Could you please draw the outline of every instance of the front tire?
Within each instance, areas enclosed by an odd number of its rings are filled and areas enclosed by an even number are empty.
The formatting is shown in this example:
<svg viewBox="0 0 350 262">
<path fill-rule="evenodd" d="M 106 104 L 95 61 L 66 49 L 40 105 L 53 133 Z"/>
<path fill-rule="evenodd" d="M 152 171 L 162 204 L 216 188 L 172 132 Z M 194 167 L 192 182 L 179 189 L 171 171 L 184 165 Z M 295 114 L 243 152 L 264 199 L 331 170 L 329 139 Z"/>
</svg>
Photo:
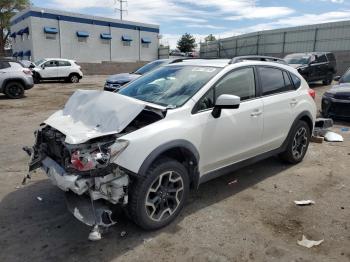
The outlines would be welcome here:
<svg viewBox="0 0 350 262">
<path fill-rule="evenodd" d="M 4 94 L 8 97 L 12 99 L 18 99 L 23 97 L 24 95 L 24 87 L 22 83 L 13 81 L 15 82 L 11 82 L 7 83 L 4 89 Z"/>
<path fill-rule="evenodd" d="M 188 173 L 185 167 L 177 161 L 169 158 L 161 158 L 152 165 L 147 172 L 145 178 L 140 178 L 133 182 L 129 195 L 129 214 L 136 224 L 147 230 L 154 230 L 165 226 L 172 222 L 180 213 L 188 196 L 189 190 L 189 182 Z"/>
<path fill-rule="evenodd" d="M 289 139 L 288 144 L 286 150 L 279 155 L 281 159 L 287 162 L 292 164 L 296 164 L 302 161 L 307 151 L 309 144 L 311 135 L 311 131 L 308 125 L 305 121 L 299 120 L 296 125 L 293 129 L 292 134 Z"/>
</svg>

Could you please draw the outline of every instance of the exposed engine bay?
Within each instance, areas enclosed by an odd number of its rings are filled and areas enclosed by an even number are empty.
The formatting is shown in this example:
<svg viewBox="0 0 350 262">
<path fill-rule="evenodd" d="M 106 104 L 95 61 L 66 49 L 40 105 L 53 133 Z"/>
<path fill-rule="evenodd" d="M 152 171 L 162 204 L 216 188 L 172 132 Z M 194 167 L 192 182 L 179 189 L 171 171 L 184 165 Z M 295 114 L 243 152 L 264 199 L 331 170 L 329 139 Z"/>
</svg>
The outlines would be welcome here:
<svg viewBox="0 0 350 262">
<path fill-rule="evenodd" d="M 98 240 L 99 231 L 97 226 L 102 226 L 107 227 L 116 223 L 112 218 L 112 210 L 111 206 L 116 205 L 125 206 L 128 202 L 128 192 L 129 184 L 132 183 L 133 175 L 129 172 L 118 166 L 115 161 L 119 154 L 127 147 L 129 142 L 120 138 L 125 135 L 164 118 L 164 112 L 160 110 L 144 106 L 143 110 L 133 119 L 132 118 L 120 133 L 108 134 L 93 138 L 82 143 L 78 143 L 72 144 L 67 142 L 67 135 L 55 128 L 45 122 L 39 129 L 35 131 L 35 145 L 31 148 L 27 147 L 23 149 L 30 155 L 29 172 L 22 182 L 25 183 L 27 178 L 30 178 L 33 171 L 38 168 L 42 168 L 50 179 L 52 183 L 67 193 L 67 205 L 76 218 L 90 226 L 94 226 L 91 239 Z"/>
</svg>

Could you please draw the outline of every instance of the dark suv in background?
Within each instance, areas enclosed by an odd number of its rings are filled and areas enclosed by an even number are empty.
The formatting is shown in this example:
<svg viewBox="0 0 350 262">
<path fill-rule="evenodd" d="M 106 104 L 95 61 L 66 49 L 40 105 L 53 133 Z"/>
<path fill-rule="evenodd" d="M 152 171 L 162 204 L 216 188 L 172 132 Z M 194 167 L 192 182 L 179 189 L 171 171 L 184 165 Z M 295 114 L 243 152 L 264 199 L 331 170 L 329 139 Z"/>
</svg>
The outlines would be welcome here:
<svg viewBox="0 0 350 262">
<path fill-rule="evenodd" d="M 308 82 L 322 81 L 324 85 L 331 85 L 333 78 L 337 71 L 336 68 L 336 60 L 334 54 L 330 52 L 311 52 L 309 53 L 296 53 L 285 56 L 284 60 L 290 65 L 298 70 L 298 71 L 305 79 Z"/>
</svg>

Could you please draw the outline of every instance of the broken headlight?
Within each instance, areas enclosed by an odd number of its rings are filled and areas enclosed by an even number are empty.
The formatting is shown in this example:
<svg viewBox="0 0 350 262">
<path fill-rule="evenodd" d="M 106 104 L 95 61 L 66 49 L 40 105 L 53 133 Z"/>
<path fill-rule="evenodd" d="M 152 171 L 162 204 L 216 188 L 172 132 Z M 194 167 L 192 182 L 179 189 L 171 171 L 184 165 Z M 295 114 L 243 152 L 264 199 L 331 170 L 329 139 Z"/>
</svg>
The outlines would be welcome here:
<svg viewBox="0 0 350 262">
<path fill-rule="evenodd" d="M 80 149 L 73 151 L 72 150 L 70 162 L 71 163 L 71 167 L 79 171 L 88 171 L 93 169 L 106 167 L 110 163 L 111 159 L 115 159 L 128 145 L 128 141 L 120 140 L 115 143 L 111 145 L 108 149 L 103 151 L 100 147 L 92 150 L 84 149 Z"/>
</svg>

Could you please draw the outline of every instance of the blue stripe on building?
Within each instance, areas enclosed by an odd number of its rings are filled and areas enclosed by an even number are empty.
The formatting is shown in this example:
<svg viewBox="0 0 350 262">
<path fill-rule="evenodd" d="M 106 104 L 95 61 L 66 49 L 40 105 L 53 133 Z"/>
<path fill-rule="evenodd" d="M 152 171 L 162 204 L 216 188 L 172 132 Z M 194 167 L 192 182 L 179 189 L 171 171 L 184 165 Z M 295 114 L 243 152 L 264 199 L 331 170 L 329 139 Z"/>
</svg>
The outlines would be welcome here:
<svg viewBox="0 0 350 262">
<path fill-rule="evenodd" d="M 32 11 L 32 10 L 25 13 L 19 17 L 11 21 L 11 26 L 12 26 L 29 17 L 33 17 L 42 18 L 72 22 L 86 24 L 90 24 L 102 26 L 110 26 L 110 27 L 126 29 L 137 30 L 148 32 L 160 33 L 158 28 L 154 28 L 142 26 L 128 24 L 124 24 L 115 22 L 111 22 L 86 18 L 75 17 L 71 16 L 54 14 L 50 13 L 43 13 L 36 11 Z"/>
</svg>

